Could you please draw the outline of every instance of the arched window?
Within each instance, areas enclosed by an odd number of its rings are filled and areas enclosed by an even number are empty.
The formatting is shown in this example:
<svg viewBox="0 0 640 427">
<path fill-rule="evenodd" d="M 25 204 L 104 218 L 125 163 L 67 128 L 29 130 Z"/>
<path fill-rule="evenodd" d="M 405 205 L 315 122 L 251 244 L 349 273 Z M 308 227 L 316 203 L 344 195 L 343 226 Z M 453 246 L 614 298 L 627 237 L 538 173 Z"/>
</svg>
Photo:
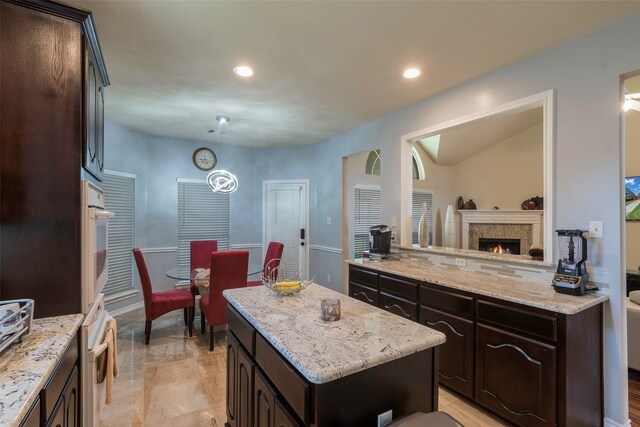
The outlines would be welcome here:
<svg viewBox="0 0 640 427">
<path fill-rule="evenodd" d="M 365 170 L 365 174 L 370 175 L 380 176 L 380 168 L 381 160 L 380 149 L 376 150 L 370 151 L 366 162 Z M 420 157 L 416 149 L 413 147 L 412 164 L 412 173 L 413 179 L 420 180 L 424 180 L 425 178 L 424 166 L 423 165 Z"/>
</svg>

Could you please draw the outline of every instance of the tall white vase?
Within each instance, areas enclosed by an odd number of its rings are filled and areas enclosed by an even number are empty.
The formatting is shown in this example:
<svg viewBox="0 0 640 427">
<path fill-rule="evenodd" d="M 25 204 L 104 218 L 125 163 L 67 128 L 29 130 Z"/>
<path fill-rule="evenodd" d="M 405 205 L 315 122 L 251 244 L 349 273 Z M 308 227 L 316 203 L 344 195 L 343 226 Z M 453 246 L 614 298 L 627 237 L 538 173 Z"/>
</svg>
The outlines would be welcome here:
<svg viewBox="0 0 640 427">
<path fill-rule="evenodd" d="M 427 204 L 422 202 L 422 212 L 419 223 L 418 230 L 418 243 L 420 247 L 427 247 L 429 243 L 428 241 L 429 233 L 429 227 L 430 225 L 428 221 L 427 212 Z"/>
<path fill-rule="evenodd" d="M 449 247 L 456 247 L 456 243 L 457 239 L 456 232 L 457 229 L 456 224 L 455 214 L 454 210 L 453 205 L 448 205 L 445 217 L 444 232 L 444 246 Z"/>
</svg>

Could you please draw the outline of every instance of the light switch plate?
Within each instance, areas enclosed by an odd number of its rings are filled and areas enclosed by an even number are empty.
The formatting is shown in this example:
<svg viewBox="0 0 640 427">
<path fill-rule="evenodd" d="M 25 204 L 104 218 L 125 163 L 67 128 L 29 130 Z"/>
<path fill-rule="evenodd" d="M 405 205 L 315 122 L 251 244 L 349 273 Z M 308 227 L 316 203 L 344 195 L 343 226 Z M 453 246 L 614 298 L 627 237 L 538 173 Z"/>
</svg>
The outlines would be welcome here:
<svg viewBox="0 0 640 427">
<path fill-rule="evenodd" d="M 456 261 L 456 266 L 458 266 L 462 267 L 466 266 L 466 259 L 462 258 L 456 258 L 455 263 Z"/>
<path fill-rule="evenodd" d="M 603 236 L 603 222 L 601 221 L 592 221 L 590 222 L 589 233 L 589 237 L 592 238 L 602 238 Z"/>
<path fill-rule="evenodd" d="M 393 418 L 393 414 L 392 410 L 390 410 L 385 412 L 378 415 L 378 418 L 377 427 L 385 427 L 391 424 Z"/>
<path fill-rule="evenodd" d="M 331 225 L 332 223 L 332 219 L 331 217 L 327 217 L 327 225 Z"/>
</svg>

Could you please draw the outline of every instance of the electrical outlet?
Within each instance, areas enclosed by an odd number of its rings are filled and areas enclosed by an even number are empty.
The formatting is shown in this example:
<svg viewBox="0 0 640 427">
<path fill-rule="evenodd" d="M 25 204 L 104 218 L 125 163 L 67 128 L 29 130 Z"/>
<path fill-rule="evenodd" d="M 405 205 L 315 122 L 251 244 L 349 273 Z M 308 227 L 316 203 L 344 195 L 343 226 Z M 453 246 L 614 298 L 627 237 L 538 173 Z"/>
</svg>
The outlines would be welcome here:
<svg viewBox="0 0 640 427">
<path fill-rule="evenodd" d="M 391 227 L 397 227 L 397 218 L 396 216 L 392 216 L 391 219 Z"/>
<path fill-rule="evenodd" d="M 592 238 L 602 238 L 603 236 L 603 222 L 601 221 L 592 221 L 590 222 L 589 233 L 589 237 Z"/>
<path fill-rule="evenodd" d="M 327 225 L 331 225 L 332 223 L 332 219 L 331 217 L 327 217 Z"/>
<path fill-rule="evenodd" d="M 380 414 L 379 413 L 378 418 L 377 427 L 385 427 L 392 423 L 393 415 L 392 409 L 388 411 Z"/>
<path fill-rule="evenodd" d="M 330 283 L 331 281 L 331 277 L 328 273 L 327 278 L 327 282 Z"/>
<path fill-rule="evenodd" d="M 456 266 L 465 267 L 466 265 L 466 259 L 462 258 L 456 258 L 455 262 L 456 264 Z"/>
</svg>

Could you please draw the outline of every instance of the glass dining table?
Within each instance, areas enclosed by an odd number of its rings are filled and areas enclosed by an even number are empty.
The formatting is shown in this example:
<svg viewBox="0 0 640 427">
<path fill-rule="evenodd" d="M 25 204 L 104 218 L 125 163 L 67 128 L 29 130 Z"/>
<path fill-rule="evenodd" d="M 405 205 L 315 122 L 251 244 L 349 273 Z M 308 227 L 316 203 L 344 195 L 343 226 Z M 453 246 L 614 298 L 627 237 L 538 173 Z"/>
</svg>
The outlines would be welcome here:
<svg viewBox="0 0 640 427">
<path fill-rule="evenodd" d="M 190 267 L 176 267 L 166 272 L 166 276 L 169 278 L 174 279 L 181 281 L 187 281 L 194 280 L 194 282 L 201 280 L 209 280 L 207 279 L 200 279 L 191 277 L 191 271 Z M 247 276 L 250 276 L 262 273 L 263 266 L 258 264 L 248 264 L 248 272 Z"/>
</svg>

